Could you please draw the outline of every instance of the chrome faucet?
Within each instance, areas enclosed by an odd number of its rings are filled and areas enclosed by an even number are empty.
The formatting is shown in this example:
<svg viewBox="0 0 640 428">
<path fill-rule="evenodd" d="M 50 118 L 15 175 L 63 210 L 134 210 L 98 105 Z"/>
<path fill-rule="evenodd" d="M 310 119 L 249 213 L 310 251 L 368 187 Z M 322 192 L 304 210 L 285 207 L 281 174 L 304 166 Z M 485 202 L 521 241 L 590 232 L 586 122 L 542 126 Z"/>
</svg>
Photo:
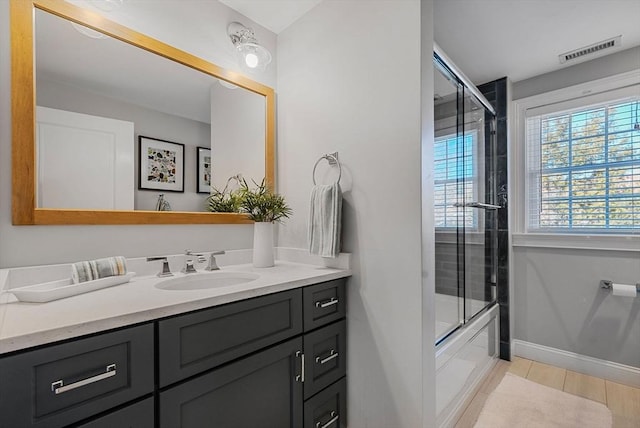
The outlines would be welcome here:
<svg viewBox="0 0 640 428">
<path fill-rule="evenodd" d="M 207 261 L 203 254 L 193 254 L 190 250 L 186 250 L 185 253 L 186 257 L 185 264 L 180 272 L 187 274 L 192 273 L 197 273 L 195 266 L 196 263 L 203 263 Z M 197 257 L 194 259 L 188 257 L 190 256 Z"/>
<path fill-rule="evenodd" d="M 210 253 L 209 261 L 208 266 L 204 269 L 207 271 L 221 270 L 217 263 L 215 256 L 216 255 L 220 255 L 225 254 L 225 251 L 215 251 Z"/>
<path fill-rule="evenodd" d="M 146 260 L 147 262 L 156 261 L 162 261 L 162 267 L 161 271 L 156 275 L 159 277 L 164 277 L 173 276 L 173 273 L 171 273 L 167 257 L 147 257 Z"/>
</svg>

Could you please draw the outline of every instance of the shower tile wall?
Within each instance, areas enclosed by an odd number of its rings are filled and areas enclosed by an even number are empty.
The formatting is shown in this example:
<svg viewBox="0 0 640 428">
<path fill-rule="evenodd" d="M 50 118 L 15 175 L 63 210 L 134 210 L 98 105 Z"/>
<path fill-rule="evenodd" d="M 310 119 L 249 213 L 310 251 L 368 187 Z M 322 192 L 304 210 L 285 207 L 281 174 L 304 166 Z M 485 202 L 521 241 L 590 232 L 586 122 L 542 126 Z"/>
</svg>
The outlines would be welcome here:
<svg viewBox="0 0 640 428">
<path fill-rule="evenodd" d="M 496 173 L 497 204 L 504 207 L 498 211 L 498 254 L 497 299 L 500 306 L 500 358 L 510 360 L 510 335 L 509 280 L 508 200 L 507 196 L 508 192 L 507 151 L 507 78 L 505 77 L 479 86 L 478 88 L 494 107 L 496 111 L 496 152 L 497 156 Z"/>
<path fill-rule="evenodd" d="M 435 259 L 436 265 L 436 293 L 449 295 L 458 296 L 459 292 L 457 265 L 457 260 L 458 254 L 456 241 L 450 242 L 438 242 L 438 237 L 446 233 L 436 231 Z M 465 256 L 466 271 L 469 276 L 466 281 L 471 283 L 470 288 L 471 294 L 470 298 L 483 301 L 485 298 L 484 286 L 485 282 L 485 247 L 479 244 L 477 248 L 472 245 L 467 245 Z"/>
</svg>

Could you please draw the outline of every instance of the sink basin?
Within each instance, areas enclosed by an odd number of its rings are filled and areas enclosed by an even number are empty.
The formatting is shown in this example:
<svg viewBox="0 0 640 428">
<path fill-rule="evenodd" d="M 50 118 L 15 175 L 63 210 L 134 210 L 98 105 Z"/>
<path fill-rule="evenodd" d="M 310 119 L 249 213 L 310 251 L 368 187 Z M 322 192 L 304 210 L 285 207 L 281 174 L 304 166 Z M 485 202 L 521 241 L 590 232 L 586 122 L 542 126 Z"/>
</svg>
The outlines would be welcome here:
<svg viewBox="0 0 640 428">
<path fill-rule="evenodd" d="M 219 272 L 192 274 L 162 281 L 156 285 L 156 288 L 166 290 L 201 290 L 224 287 L 245 283 L 258 279 L 259 275 L 251 273 L 237 272 Z"/>
</svg>

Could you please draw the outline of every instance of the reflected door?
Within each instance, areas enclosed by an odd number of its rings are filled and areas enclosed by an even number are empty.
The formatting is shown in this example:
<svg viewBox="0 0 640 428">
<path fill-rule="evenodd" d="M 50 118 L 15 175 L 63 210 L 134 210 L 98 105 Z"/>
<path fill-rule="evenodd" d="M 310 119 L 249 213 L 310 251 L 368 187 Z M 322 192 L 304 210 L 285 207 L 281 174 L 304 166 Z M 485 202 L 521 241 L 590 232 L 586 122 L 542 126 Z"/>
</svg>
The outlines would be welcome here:
<svg viewBox="0 0 640 428">
<path fill-rule="evenodd" d="M 127 210 L 134 210 L 134 124 L 131 122 L 42 107 L 36 107 L 37 200 L 39 208 Z"/>
</svg>

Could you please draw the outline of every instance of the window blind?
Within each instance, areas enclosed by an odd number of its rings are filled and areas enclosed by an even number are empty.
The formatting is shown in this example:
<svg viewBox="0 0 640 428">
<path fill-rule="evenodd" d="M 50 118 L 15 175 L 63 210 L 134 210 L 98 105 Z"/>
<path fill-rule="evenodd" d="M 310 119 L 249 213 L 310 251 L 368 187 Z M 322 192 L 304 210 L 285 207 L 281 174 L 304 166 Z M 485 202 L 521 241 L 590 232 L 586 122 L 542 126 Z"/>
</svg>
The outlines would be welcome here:
<svg viewBox="0 0 640 428">
<path fill-rule="evenodd" d="M 474 200 L 476 192 L 476 172 L 474 166 L 474 160 L 476 133 L 472 132 L 464 135 L 450 135 L 436 138 L 434 146 L 434 196 L 435 228 L 455 228 L 464 226 L 472 229 L 477 227 L 477 214 L 474 210 L 461 208 L 454 205 Z"/>
<path fill-rule="evenodd" d="M 560 111 L 548 112 L 550 107 L 546 106 L 546 113 L 535 115 L 527 112 L 526 125 L 527 205 L 526 209 L 528 230 L 533 231 L 569 232 L 594 231 L 620 233 L 640 231 L 640 97 L 632 97 Z"/>
</svg>

